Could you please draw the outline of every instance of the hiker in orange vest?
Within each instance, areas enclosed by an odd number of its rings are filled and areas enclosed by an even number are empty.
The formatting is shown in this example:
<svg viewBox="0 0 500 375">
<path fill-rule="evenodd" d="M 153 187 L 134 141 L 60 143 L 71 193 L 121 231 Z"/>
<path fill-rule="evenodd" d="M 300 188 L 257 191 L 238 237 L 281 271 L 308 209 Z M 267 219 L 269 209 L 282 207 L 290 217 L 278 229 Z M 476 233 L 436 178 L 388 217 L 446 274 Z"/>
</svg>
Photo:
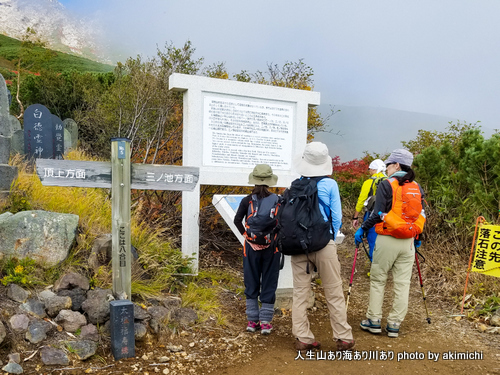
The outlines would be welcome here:
<svg viewBox="0 0 500 375">
<path fill-rule="evenodd" d="M 392 271 L 393 279 L 394 296 L 392 308 L 387 318 L 386 330 L 389 337 L 398 337 L 400 326 L 406 315 L 408 307 L 409 290 L 413 265 L 415 257 L 415 247 L 421 244 L 414 237 L 422 231 L 425 218 L 423 207 L 424 194 L 420 186 L 414 181 L 415 175 L 411 167 L 413 156 L 409 151 L 402 149 L 395 149 L 385 162 L 387 168 L 386 172 L 389 178 L 380 183 L 377 190 L 375 205 L 372 214 L 362 225 L 355 234 L 355 242 L 360 243 L 368 230 L 374 226 L 378 235 L 376 241 L 370 273 L 370 298 L 365 320 L 360 323 L 361 328 L 372 333 L 381 333 L 382 308 L 384 296 L 384 291 L 389 271 Z M 402 194 L 407 192 L 412 199 L 405 199 L 403 204 Z M 412 211 L 412 216 L 408 219 L 407 212 Z"/>
</svg>

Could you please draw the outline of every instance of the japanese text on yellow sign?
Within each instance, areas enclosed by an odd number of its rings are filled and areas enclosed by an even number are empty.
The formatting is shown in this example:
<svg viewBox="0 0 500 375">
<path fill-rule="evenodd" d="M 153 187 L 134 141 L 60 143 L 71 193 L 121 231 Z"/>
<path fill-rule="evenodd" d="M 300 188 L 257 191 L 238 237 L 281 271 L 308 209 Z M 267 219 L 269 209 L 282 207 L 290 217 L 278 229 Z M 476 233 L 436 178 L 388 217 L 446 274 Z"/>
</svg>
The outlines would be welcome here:
<svg viewBox="0 0 500 375">
<path fill-rule="evenodd" d="M 474 259 L 471 271 L 493 276 L 500 277 L 500 226 L 488 225 L 484 225 L 479 228 L 479 232 L 475 250 Z"/>
</svg>

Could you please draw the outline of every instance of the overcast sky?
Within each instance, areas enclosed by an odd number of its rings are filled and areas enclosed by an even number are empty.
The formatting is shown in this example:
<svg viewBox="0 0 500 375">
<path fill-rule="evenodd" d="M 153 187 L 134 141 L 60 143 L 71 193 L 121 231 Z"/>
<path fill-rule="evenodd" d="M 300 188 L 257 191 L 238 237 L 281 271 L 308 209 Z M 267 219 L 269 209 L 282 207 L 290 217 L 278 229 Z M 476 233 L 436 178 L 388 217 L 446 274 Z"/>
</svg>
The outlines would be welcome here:
<svg viewBox="0 0 500 375">
<path fill-rule="evenodd" d="M 466 122 L 480 121 L 484 128 L 500 128 L 500 1 L 496 0 L 308 0 L 252 0 L 248 1 L 226 0 L 197 1 L 189 0 L 59 0 L 69 11 L 79 16 L 88 16 L 101 20 L 112 45 L 123 47 L 124 57 L 137 55 L 154 56 L 157 44 L 162 47 L 170 41 L 179 48 L 189 39 L 196 50 L 196 57 L 204 57 L 206 64 L 225 62 L 230 75 L 246 70 L 250 72 L 266 69 L 268 63 L 278 64 L 301 59 L 314 70 L 315 91 L 321 92 L 321 102 L 336 105 L 381 107 L 446 116 Z"/>
</svg>

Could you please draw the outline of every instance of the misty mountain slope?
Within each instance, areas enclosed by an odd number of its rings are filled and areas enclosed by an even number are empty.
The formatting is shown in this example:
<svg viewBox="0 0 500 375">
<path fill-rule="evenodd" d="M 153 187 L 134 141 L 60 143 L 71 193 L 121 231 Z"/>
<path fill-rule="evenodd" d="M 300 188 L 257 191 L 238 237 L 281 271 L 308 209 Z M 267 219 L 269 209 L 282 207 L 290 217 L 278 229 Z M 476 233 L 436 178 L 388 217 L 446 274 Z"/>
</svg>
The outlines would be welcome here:
<svg viewBox="0 0 500 375">
<path fill-rule="evenodd" d="M 94 60 L 105 62 L 98 41 L 98 29 L 90 20 L 77 20 L 71 17 L 64 7 L 57 0 L 39 0 L 35 1 L 25 0 L 0 0 L 0 33 L 21 40 L 26 33 L 28 27 L 35 30 L 38 36 L 47 43 L 47 47 L 62 52 L 71 53 Z"/>
<path fill-rule="evenodd" d="M 335 105 L 335 110 L 341 110 L 332 116 L 327 127 L 327 132 L 316 133 L 314 140 L 324 142 L 329 148 L 331 156 L 340 156 L 342 162 L 362 157 L 364 151 L 382 154 L 389 153 L 394 149 L 402 147 L 401 141 L 409 141 L 416 137 L 419 129 L 445 131 L 451 121 L 456 122 L 456 119 L 442 116 L 384 108 L 362 107 Z"/>
</svg>

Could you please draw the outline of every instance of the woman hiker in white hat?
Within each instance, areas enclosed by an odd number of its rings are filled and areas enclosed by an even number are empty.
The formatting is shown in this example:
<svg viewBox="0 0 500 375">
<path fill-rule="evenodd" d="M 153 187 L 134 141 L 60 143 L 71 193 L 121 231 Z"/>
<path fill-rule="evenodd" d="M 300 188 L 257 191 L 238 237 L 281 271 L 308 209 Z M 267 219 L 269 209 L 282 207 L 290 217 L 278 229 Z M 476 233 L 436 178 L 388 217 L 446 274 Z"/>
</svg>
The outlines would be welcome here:
<svg viewBox="0 0 500 375">
<path fill-rule="evenodd" d="M 394 338 L 398 337 L 400 326 L 406 315 L 408 308 L 409 289 L 415 253 L 415 246 L 420 246 L 420 241 L 415 240 L 410 233 L 406 238 L 398 234 L 383 221 L 379 212 L 383 215 L 388 213 L 392 210 L 397 215 L 401 215 L 402 205 L 396 199 L 399 195 L 394 194 L 406 184 L 412 184 L 412 194 L 418 202 L 420 212 L 416 214 L 419 218 L 409 227 L 415 229 L 417 221 L 421 224 L 420 233 L 425 221 L 425 215 L 422 208 L 424 196 L 422 189 L 414 180 L 415 175 L 411 167 L 413 160 L 413 156 L 409 151 L 402 149 L 395 149 L 385 161 L 387 174 L 389 178 L 381 182 L 378 187 L 375 204 L 372 215 L 364 222 L 355 234 L 355 242 L 358 243 L 362 241 L 365 234 L 371 227 L 376 226 L 377 236 L 370 273 L 370 295 L 366 318 L 360 324 L 361 329 L 377 334 L 381 332 L 382 307 L 384 298 L 384 293 L 389 271 L 392 272 L 394 296 L 391 310 L 388 315 L 386 329 L 388 336 Z"/>
<path fill-rule="evenodd" d="M 355 230 L 359 224 L 359 214 L 365 209 L 366 211 L 363 216 L 363 221 L 366 221 L 372 211 L 375 200 L 376 190 L 380 181 L 388 177 L 384 173 L 386 169 L 385 163 L 379 159 L 375 159 L 368 166 L 371 177 L 364 182 L 359 195 L 352 220 L 352 225 Z M 375 246 L 375 242 L 377 235 L 373 226 L 367 233 L 367 239 L 369 247 L 369 259 L 372 261 L 373 250 Z"/>
<path fill-rule="evenodd" d="M 246 330 L 250 332 L 254 332 L 260 329 L 263 335 L 271 334 L 272 326 L 271 322 L 274 314 L 274 306 L 280 266 L 280 254 L 276 249 L 271 247 L 271 235 L 276 223 L 274 212 L 278 198 L 276 194 L 270 192 L 268 187 L 276 185 L 278 177 L 273 172 L 271 166 L 264 164 L 258 164 L 250 174 L 248 183 L 256 185 L 251 194 L 243 198 L 235 215 L 234 222 L 240 233 L 245 236 L 245 240 L 243 252 L 243 264 L 246 304 L 246 313 L 248 322 Z M 262 305 L 259 309 L 259 299 Z"/>
<path fill-rule="evenodd" d="M 320 348 L 321 344 L 317 341 L 311 330 L 307 315 L 307 306 L 310 295 L 312 275 L 306 271 L 308 262 L 312 262 L 316 266 L 324 291 L 330 316 L 330 321 L 337 350 L 349 350 L 353 348 L 355 343 L 353 339 L 351 326 L 347 322 L 347 317 L 342 283 L 340 263 L 338 258 L 336 245 L 334 241 L 334 235 L 341 227 L 342 217 L 341 202 L 337 182 L 329 177 L 332 173 L 332 159 L 325 144 L 318 142 L 312 142 L 307 144 L 302 155 L 294 160 L 294 169 L 304 178 L 327 176 L 317 182 L 318 198 L 329 209 L 329 213 L 325 212 L 320 202 L 319 206 L 325 221 L 329 221 L 330 213 L 332 219 L 333 231 L 331 239 L 324 249 L 307 254 L 291 255 L 291 262 L 293 277 L 292 333 L 296 337 L 295 348 L 301 351 Z"/>
</svg>

